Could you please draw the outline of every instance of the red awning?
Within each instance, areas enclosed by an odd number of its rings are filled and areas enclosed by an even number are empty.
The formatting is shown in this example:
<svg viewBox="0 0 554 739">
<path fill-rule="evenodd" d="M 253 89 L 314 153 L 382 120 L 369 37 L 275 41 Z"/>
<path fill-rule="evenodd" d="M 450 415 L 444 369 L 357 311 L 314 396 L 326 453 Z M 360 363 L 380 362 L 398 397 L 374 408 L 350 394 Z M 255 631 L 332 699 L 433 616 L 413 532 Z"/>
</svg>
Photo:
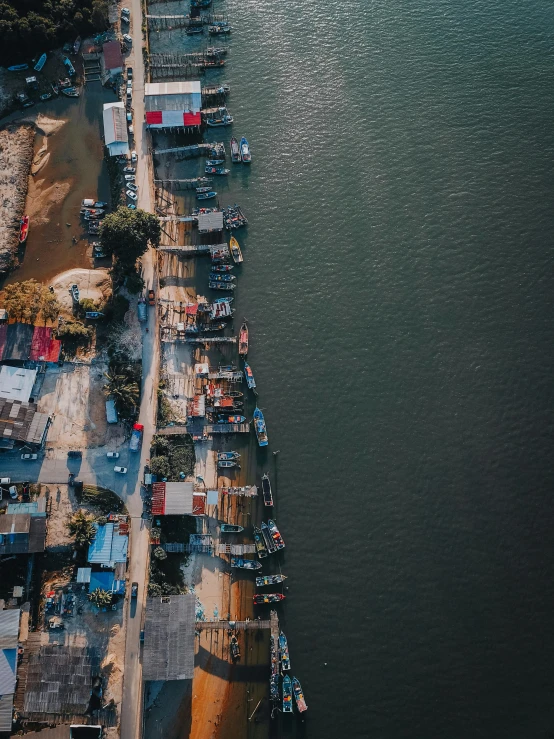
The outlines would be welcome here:
<svg viewBox="0 0 554 739">
<path fill-rule="evenodd" d="M 185 310 L 186 315 L 197 315 L 198 311 L 198 304 L 187 304 Z"/>
<path fill-rule="evenodd" d="M 151 112 L 146 112 L 146 124 L 162 124 L 163 120 L 163 115 L 162 111 L 155 111 Z"/>
<path fill-rule="evenodd" d="M 201 116 L 200 112 L 194 113 L 184 112 L 184 126 L 201 126 Z"/>
</svg>

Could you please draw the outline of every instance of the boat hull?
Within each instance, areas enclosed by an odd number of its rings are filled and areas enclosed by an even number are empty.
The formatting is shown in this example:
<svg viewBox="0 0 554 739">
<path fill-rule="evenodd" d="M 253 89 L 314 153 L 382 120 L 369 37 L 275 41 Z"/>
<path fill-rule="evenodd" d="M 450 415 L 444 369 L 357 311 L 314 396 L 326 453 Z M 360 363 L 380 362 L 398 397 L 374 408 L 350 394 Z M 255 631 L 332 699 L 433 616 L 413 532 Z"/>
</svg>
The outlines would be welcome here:
<svg viewBox="0 0 554 739">
<path fill-rule="evenodd" d="M 25 243 L 27 239 L 28 235 L 29 227 L 29 216 L 24 216 L 20 222 L 19 243 Z"/>
</svg>

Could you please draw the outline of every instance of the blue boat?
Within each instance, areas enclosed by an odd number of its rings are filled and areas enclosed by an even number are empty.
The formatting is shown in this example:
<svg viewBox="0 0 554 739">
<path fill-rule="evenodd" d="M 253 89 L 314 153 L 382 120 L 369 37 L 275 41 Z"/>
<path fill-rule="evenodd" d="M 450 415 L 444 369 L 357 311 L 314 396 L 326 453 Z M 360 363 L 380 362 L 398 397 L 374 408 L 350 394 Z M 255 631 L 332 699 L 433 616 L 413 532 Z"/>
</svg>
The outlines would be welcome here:
<svg viewBox="0 0 554 739">
<path fill-rule="evenodd" d="M 281 631 L 279 635 L 278 641 L 279 649 L 279 655 L 281 663 L 281 667 L 284 672 L 290 670 L 290 660 L 288 644 L 285 634 Z"/>
<path fill-rule="evenodd" d="M 265 421 L 262 411 L 256 406 L 253 416 L 255 430 L 259 446 L 263 447 L 268 445 L 268 438 Z"/>
<path fill-rule="evenodd" d="M 252 160 L 248 142 L 246 138 L 242 137 L 240 141 L 240 150 L 241 160 L 243 163 L 250 164 Z"/>
<path fill-rule="evenodd" d="M 68 57 L 63 57 L 63 62 L 67 69 L 70 76 L 72 76 L 76 74 L 75 70 L 71 62 Z"/>
<path fill-rule="evenodd" d="M 287 674 L 283 679 L 282 689 L 283 691 L 283 713 L 293 713 L 292 692 L 292 682 L 290 677 Z"/>
<path fill-rule="evenodd" d="M 86 319 L 97 319 L 105 315 L 101 312 L 95 311 L 86 311 L 85 315 Z"/>
<path fill-rule="evenodd" d="M 29 65 L 27 64 L 18 64 L 20 65 L 15 65 L 8 67 L 8 71 L 20 71 L 28 69 Z"/>
<path fill-rule="evenodd" d="M 42 71 L 47 59 L 47 57 L 46 53 L 43 53 L 34 67 L 34 70 L 38 72 Z"/>
<path fill-rule="evenodd" d="M 244 373 L 247 385 L 249 389 L 254 389 L 256 386 L 256 384 L 251 367 L 245 362 L 244 365 Z"/>
<path fill-rule="evenodd" d="M 232 460 L 240 459 L 240 454 L 235 451 L 230 451 L 228 452 L 218 452 L 217 455 L 217 460 L 219 461 Z"/>
</svg>

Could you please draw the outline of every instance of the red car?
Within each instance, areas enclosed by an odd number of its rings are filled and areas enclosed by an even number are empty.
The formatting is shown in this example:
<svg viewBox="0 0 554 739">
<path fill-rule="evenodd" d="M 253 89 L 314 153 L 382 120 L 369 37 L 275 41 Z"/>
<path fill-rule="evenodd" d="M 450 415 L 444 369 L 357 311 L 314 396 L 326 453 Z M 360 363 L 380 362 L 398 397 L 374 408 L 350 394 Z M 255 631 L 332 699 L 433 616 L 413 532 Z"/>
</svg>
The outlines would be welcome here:
<svg viewBox="0 0 554 739">
<path fill-rule="evenodd" d="M 148 301 L 149 305 L 154 306 L 155 304 L 155 294 L 153 290 L 151 288 L 148 292 Z"/>
</svg>

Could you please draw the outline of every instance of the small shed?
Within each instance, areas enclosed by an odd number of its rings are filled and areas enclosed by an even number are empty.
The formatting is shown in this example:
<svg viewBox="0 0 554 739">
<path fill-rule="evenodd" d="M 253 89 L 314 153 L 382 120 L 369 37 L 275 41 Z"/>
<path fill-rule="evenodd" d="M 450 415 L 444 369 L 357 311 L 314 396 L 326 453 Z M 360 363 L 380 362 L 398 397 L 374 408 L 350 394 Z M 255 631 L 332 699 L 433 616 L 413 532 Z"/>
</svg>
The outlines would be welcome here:
<svg viewBox="0 0 554 739">
<path fill-rule="evenodd" d="M 103 104 L 103 113 L 104 140 L 110 156 L 126 156 L 129 152 L 128 135 L 124 103 L 122 101 Z"/>
<path fill-rule="evenodd" d="M 106 401 L 105 406 L 106 404 L 106 411 L 107 421 L 110 425 L 118 422 L 118 417 L 116 409 L 114 400 L 111 399 Z"/>
<path fill-rule="evenodd" d="M 91 568 L 78 568 L 77 575 L 77 583 L 82 584 L 86 584 L 90 583 L 91 579 L 91 572 L 92 572 Z"/>
</svg>

